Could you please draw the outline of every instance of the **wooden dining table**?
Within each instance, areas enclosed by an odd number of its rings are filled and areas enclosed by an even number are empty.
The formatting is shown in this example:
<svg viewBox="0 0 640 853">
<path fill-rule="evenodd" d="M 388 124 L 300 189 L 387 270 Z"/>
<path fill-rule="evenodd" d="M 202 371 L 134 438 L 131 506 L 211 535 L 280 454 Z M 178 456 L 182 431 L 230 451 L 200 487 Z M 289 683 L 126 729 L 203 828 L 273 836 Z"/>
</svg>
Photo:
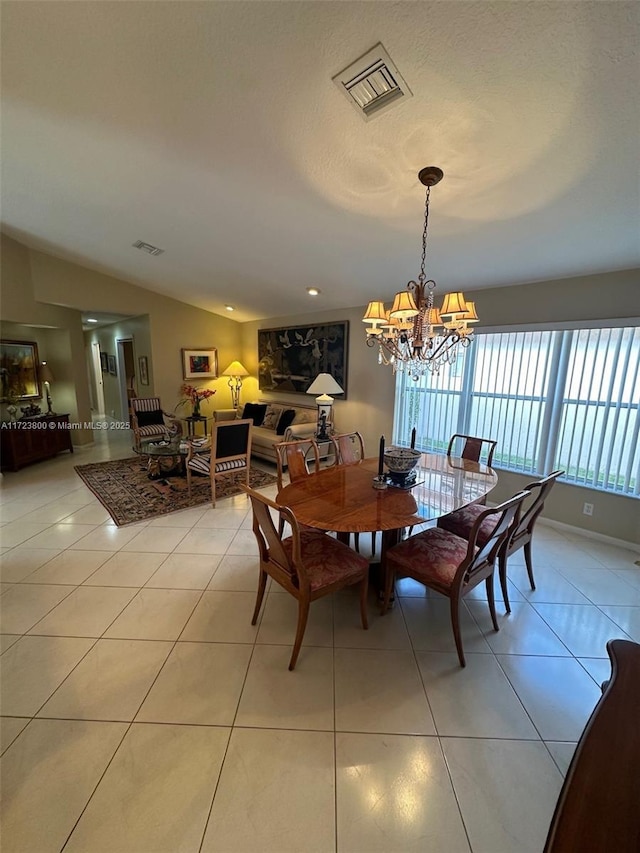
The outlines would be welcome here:
<svg viewBox="0 0 640 853">
<path fill-rule="evenodd" d="M 443 454 L 423 453 L 416 469 L 415 485 L 408 489 L 389 486 L 383 490 L 374 489 L 373 480 L 378 470 L 378 457 L 367 458 L 355 464 L 331 466 L 287 485 L 277 494 L 277 502 L 290 508 L 300 523 L 323 530 L 334 531 L 342 541 L 347 541 L 350 533 L 382 531 L 381 568 L 384 572 L 385 552 L 398 542 L 404 529 L 430 521 L 482 498 L 494 488 L 498 480 L 496 472 L 486 465 L 457 457 L 450 457 Z"/>
</svg>

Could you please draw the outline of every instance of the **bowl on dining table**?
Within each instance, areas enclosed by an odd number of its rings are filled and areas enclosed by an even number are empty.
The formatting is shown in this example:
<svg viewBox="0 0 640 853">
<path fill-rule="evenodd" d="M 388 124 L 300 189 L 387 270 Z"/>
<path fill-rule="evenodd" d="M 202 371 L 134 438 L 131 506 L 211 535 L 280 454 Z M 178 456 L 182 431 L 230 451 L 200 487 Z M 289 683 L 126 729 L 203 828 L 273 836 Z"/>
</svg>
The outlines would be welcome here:
<svg viewBox="0 0 640 853">
<path fill-rule="evenodd" d="M 384 452 L 384 462 L 391 474 L 403 475 L 407 475 L 414 469 L 421 457 L 421 452 L 414 449 L 397 446 L 388 446 Z"/>
</svg>

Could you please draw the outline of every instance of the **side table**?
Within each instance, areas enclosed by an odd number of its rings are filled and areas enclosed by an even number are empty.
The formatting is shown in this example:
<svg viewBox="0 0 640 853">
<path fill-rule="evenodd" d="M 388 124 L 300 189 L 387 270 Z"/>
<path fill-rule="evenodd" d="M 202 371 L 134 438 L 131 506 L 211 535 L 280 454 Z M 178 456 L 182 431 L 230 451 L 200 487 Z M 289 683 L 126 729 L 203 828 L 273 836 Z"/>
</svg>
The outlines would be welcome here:
<svg viewBox="0 0 640 853">
<path fill-rule="evenodd" d="M 197 430 L 196 428 L 198 424 L 203 424 L 203 435 L 208 436 L 208 421 L 212 419 L 202 415 L 198 416 L 191 415 L 185 418 L 184 419 L 187 424 L 187 436 L 193 436 L 197 435 Z"/>
</svg>

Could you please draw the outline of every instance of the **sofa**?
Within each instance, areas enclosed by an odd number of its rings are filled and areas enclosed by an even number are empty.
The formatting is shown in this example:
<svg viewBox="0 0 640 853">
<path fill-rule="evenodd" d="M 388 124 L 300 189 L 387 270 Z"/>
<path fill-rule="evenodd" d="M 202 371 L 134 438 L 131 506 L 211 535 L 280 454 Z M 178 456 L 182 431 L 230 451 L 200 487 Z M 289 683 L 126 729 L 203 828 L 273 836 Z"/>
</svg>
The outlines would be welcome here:
<svg viewBox="0 0 640 853">
<path fill-rule="evenodd" d="M 251 456 L 277 465 L 277 459 L 274 444 L 284 441 L 301 440 L 313 437 L 316 433 L 317 411 L 315 407 L 298 405 L 276 401 L 257 401 L 235 409 L 222 409 L 214 411 L 214 420 L 219 421 L 231 420 L 241 417 L 245 418 L 249 417 L 253 419 Z"/>
</svg>

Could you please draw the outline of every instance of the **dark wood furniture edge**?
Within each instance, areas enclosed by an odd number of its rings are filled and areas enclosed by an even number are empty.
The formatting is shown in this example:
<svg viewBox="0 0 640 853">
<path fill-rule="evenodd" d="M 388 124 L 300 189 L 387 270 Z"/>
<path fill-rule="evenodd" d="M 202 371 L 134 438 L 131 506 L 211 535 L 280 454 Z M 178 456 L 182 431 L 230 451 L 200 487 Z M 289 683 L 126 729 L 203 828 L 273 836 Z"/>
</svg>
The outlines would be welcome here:
<svg viewBox="0 0 640 853">
<path fill-rule="evenodd" d="M 640 849 L 640 645 L 631 641 L 615 639 L 606 644 L 612 667 L 611 679 L 605 683 L 603 694 L 590 716 L 576 749 L 558 799 L 543 853 L 637 853 Z"/>
</svg>

